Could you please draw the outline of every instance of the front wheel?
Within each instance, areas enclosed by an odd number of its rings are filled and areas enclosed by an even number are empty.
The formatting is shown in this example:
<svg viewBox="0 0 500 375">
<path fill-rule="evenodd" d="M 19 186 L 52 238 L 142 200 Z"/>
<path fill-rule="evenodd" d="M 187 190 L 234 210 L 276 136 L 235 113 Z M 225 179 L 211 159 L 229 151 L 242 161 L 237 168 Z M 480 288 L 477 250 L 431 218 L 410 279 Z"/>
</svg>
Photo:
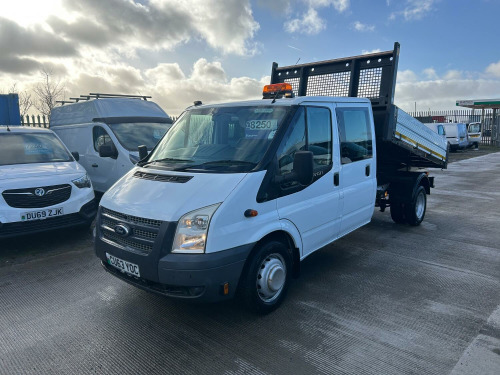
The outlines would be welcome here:
<svg viewBox="0 0 500 375">
<path fill-rule="evenodd" d="M 414 226 L 418 226 L 423 220 L 425 215 L 426 209 L 426 192 L 423 186 L 419 186 L 416 191 L 410 203 L 406 207 L 406 213 L 405 211 L 406 220 L 410 225 Z"/>
<path fill-rule="evenodd" d="M 246 270 L 240 285 L 240 289 L 241 296 L 244 302 L 249 308 L 255 312 L 265 314 L 275 310 L 283 301 L 285 297 L 290 283 L 291 275 L 291 257 L 287 248 L 282 242 L 276 241 L 269 241 L 259 246 L 258 250 L 254 254 Z"/>
</svg>

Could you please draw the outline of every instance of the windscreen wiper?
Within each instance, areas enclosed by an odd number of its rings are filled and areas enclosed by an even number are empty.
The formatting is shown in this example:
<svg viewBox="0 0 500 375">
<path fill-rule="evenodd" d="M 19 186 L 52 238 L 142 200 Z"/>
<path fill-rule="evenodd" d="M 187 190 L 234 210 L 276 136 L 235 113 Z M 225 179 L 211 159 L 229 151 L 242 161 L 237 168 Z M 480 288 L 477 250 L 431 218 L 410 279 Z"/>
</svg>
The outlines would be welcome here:
<svg viewBox="0 0 500 375">
<path fill-rule="evenodd" d="M 175 168 L 176 171 L 181 171 L 189 169 L 194 169 L 201 168 L 214 165 L 239 165 L 243 166 L 244 165 L 249 166 L 253 168 L 258 164 L 256 163 L 247 161 L 237 160 L 219 160 L 215 161 L 210 161 L 199 164 L 193 165 L 189 165 L 178 168 Z"/>
<path fill-rule="evenodd" d="M 163 158 L 161 159 L 157 159 L 146 162 L 140 162 L 136 165 L 143 166 L 157 162 L 194 162 L 194 160 L 187 159 L 173 158 Z"/>
</svg>

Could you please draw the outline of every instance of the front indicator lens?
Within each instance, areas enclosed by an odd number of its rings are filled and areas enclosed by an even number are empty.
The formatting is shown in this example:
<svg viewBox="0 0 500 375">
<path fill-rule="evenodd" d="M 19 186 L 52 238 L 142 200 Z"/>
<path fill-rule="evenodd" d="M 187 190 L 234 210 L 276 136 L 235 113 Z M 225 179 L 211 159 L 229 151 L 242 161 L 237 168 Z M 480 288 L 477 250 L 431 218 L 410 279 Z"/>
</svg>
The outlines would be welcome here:
<svg viewBox="0 0 500 375">
<path fill-rule="evenodd" d="M 172 253 L 204 253 L 205 251 L 207 234 L 211 218 L 221 203 L 219 203 L 190 212 L 180 218 L 174 238 Z"/>
</svg>

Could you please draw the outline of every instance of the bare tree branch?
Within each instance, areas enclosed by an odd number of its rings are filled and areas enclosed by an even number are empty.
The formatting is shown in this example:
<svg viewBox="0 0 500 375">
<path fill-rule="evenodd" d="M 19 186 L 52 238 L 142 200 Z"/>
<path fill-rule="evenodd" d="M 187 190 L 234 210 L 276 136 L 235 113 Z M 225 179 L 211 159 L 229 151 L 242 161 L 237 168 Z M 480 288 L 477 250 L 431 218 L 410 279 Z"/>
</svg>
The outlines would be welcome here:
<svg viewBox="0 0 500 375">
<path fill-rule="evenodd" d="M 58 79 L 55 83 L 52 79 L 53 74 L 51 70 L 48 70 L 44 67 L 40 72 L 42 76 L 42 82 L 41 82 L 35 86 L 34 90 L 33 90 L 37 100 L 35 100 L 33 104 L 38 111 L 44 115 L 49 116 L 51 111 L 55 106 L 57 101 L 62 99 L 65 91 L 65 87 Z"/>
<path fill-rule="evenodd" d="M 32 94 L 25 91 L 18 91 L 17 87 L 17 83 L 13 83 L 11 87 L 9 89 L 9 93 L 18 93 L 20 114 L 23 117 L 28 114 L 28 112 L 33 105 L 33 103 Z"/>
</svg>

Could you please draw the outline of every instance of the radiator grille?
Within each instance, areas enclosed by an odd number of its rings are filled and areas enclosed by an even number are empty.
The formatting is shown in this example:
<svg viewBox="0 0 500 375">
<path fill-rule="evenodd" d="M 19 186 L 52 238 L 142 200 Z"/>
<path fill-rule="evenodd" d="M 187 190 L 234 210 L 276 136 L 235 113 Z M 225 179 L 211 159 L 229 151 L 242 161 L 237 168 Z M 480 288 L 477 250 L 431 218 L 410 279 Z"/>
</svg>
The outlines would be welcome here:
<svg viewBox="0 0 500 375">
<path fill-rule="evenodd" d="M 40 208 L 52 206 L 67 201 L 71 195 L 71 185 L 67 184 L 58 185 L 28 188 L 7 190 L 2 193 L 3 198 L 10 207 L 19 208 Z"/>
<path fill-rule="evenodd" d="M 102 234 L 102 239 L 112 244 L 125 250 L 141 254 L 142 255 L 147 255 L 152 252 L 155 241 L 158 236 L 159 231 L 162 221 L 138 217 L 120 213 L 101 207 L 100 227 Z M 125 225 L 129 230 L 128 234 L 124 235 L 118 234 L 114 229 L 119 225 Z"/>
</svg>

